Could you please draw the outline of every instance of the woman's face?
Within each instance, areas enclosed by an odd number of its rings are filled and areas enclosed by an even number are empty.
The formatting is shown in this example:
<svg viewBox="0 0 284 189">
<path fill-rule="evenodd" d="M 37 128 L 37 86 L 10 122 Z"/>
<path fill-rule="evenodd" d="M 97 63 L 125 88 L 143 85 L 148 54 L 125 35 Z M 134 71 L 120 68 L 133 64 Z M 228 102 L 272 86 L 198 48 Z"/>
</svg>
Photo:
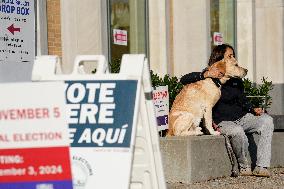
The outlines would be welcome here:
<svg viewBox="0 0 284 189">
<path fill-rule="evenodd" d="M 229 58 L 229 59 L 234 57 L 234 54 L 232 49 L 231 48 L 227 48 L 224 54 L 224 58 Z"/>
</svg>

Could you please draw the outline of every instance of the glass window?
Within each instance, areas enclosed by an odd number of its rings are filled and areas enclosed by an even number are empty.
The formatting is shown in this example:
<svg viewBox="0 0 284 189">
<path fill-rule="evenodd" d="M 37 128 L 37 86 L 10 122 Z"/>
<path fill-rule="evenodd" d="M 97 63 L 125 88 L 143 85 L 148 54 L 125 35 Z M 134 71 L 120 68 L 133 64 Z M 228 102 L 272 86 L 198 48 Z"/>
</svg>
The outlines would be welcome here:
<svg viewBox="0 0 284 189">
<path fill-rule="evenodd" d="M 123 54 L 146 54 L 147 57 L 147 40 L 148 36 L 147 17 L 147 0 L 138 0 L 140 1 L 132 0 L 108 0 L 109 14 L 109 50 L 109 60 L 111 60 L 111 63 L 118 61 L 120 61 Z"/>
<path fill-rule="evenodd" d="M 212 38 L 211 42 L 211 46 L 212 48 L 220 43 L 227 43 L 235 47 L 236 36 L 235 33 L 235 0 L 210 0 L 210 13 L 211 29 L 210 33 Z"/>
</svg>

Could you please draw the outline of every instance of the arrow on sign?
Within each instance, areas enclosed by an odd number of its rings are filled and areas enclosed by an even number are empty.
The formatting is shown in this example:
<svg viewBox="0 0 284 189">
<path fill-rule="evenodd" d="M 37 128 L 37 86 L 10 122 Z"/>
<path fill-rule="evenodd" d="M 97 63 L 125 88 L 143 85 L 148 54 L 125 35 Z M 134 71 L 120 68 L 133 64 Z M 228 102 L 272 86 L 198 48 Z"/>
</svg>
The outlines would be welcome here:
<svg viewBox="0 0 284 189">
<path fill-rule="evenodd" d="M 123 41 L 127 41 L 126 38 L 127 35 L 122 33 L 115 33 L 115 39 L 118 40 Z"/>
<path fill-rule="evenodd" d="M 20 28 L 16 28 L 15 29 L 14 24 L 10 25 L 7 29 L 14 35 L 14 32 L 18 31 L 19 32 L 20 32 Z"/>
</svg>

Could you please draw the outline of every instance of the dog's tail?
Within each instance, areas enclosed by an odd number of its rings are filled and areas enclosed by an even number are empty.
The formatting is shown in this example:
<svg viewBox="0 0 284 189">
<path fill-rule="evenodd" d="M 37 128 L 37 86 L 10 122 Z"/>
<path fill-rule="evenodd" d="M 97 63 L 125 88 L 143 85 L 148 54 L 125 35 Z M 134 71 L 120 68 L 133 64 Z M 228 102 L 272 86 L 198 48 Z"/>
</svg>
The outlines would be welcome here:
<svg viewBox="0 0 284 189">
<path fill-rule="evenodd" d="M 166 138 L 168 136 L 175 136 L 174 131 L 175 130 L 174 127 L 176 120 L 182 113 L 179 111 L 175 112 L 170 112 L 169 117 L 169 128 L 166 134 Z"/>
<path fill-rule="evenodd" d="M 169 128 L 166 133 L 166 137 L 173 136 L 174 136 L 173 130 Z"/>
<path fill-rule="evenodd" d="M 169 129 L 167 130 L 166 137 L 173 136 L 174 136 L 173 126 L 173 122 L 174 122 L 176 118 L 175 119 L 172 115 L 171 117 L 171 113 L 169 116 Z"/>
</svg>

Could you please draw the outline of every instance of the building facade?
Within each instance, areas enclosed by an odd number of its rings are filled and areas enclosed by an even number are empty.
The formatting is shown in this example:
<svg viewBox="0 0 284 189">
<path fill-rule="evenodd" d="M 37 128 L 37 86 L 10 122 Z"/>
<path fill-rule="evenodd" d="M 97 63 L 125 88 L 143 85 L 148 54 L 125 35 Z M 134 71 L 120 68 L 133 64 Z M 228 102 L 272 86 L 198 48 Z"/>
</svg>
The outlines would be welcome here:
<svg viewBox="0 0 284 189">
<path fill-rule="evenodd" d="M 71 72 L 74 56 L 81 54 L 104 54 L 110 62 L 120 58 L 122 53 L 144 53 L 148 57 L 151 69 L 161 75 L 167 74 L 174 75 L 178 77 L 189 72 L 202 70 L 206 66 L 212 47 L 219 42 L 229 43 L 235 48 L 239 64 L 249 70 L 247 77 L 258 84 L 264 76 L 275 84 L 272 94 L 272 105 L 269 111 L 273 114 L 284 115 L 284 74 L 284 21 L 284 2 L 280 0 L 169 0 L 158 1 L 144 0 L 139 1 L 131 0 L 43 0 L 37 3 L 38 41 L 38 55 L 51 54 L 59 55 L 62 59 L 63 71 L 67 73 Z"/>
</svg>

